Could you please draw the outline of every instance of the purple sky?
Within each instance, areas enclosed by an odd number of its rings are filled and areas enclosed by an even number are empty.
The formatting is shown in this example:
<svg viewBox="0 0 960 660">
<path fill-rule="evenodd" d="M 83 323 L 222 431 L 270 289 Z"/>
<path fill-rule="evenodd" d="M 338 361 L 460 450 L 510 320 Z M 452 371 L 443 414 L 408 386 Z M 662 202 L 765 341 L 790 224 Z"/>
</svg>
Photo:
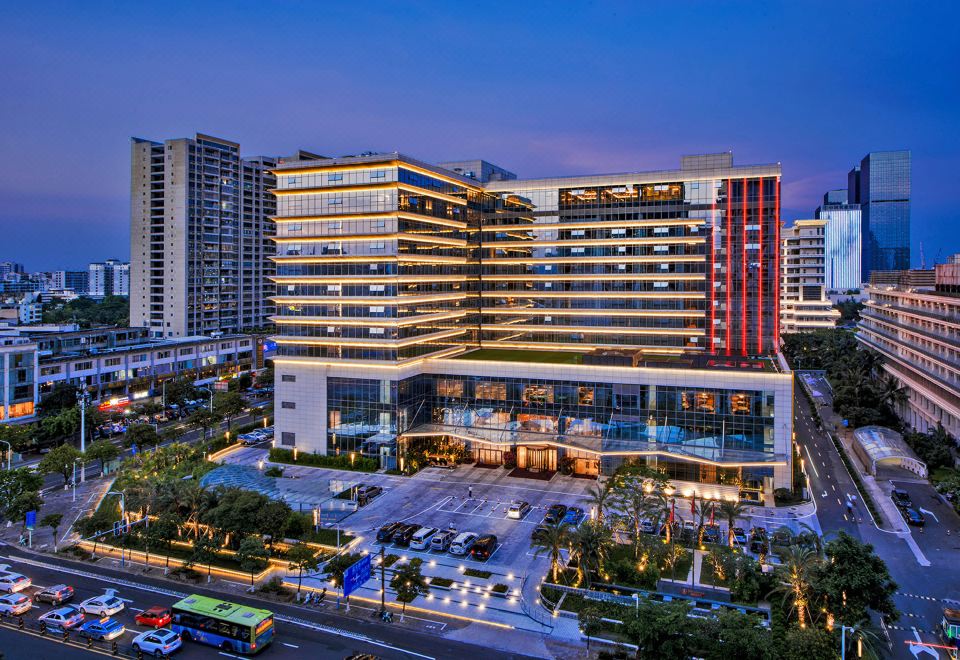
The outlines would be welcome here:
<svg viewBox="0 0 960 660">
<path fill-rule="evenodd" d="M 950 203 L 960 149 L 960 10 L 956 3 L 846 2 L 679 3 L 411 2 L 322 3 L 264 2 L 182 3 L 17 3 L 5 9 L 0 26 L 0 236 L 0 260 L 22 260 L 30 270 L 83 266 L 87 261 L 128 256 L 129 137 L 164 139 L 204 132 L 241 142 L 244 154 L 286 154 L 300 147 L 328 155 L 398 150 L 428 161 L 482 157 L 527 177 L 678 167 L 680 154 L 733 150 L 736 164 L 783 162 L 783 220 L 810 217 L 824 190 L 846 186 L 846 173 L 867 151 L 907 148 L 913 151 L 913 254 L 917 266 L 921 240 L 928 263 L 960 250 L 956 205 Z"/>
</svg>

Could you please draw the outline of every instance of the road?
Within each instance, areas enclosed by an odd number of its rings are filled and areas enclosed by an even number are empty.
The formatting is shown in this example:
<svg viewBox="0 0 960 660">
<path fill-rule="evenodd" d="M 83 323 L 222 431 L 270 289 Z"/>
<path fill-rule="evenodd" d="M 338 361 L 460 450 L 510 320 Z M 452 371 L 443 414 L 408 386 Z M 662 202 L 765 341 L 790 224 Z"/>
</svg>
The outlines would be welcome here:
<svg viewBox="0 0 960 660">
<path fill-rule="evenodd" d="M 960 524 L 960 519 L 941 502 L 929 484 L 897 483 L 898 487 L 909 490 L 915 501 L 925 508 L 933 510 L 940 520 L 938 524 L 930 515 L 924 532 L 914 532 L 909 537 L 930 566 L 922 566 L 919 558 L 901 535 L 878 529 L 873 523 L 833 443 L 826 432 L 817 429 L 806 397 L 798 391 L 795 402 L 795 429 L 818 508 L 818 517 L 825 536 L 842 530 L 862 541 L 872 544 L 880 557 L 884 559 L 898 588 L 894 601 L 902 617 L 888 627 L 895 657 L 912 657 L 906 649 L 906 641 L 940 642 L 937 630 L 941 617 L 941 599 L 956 598 L 960 592 L 960 573 L 956 569 L 957 552 L 960 548 L 960 538 L 956 537 Z M 852 516 L 847 513 L 847 495 L 858 495 Z M 830 404 L 829 394 L 825 393 L 823 404 Z M 946 653 L 939 656 L 946 660 Z"/>
<path fill-rule="evenodd" d="M 272 610 L 275 614 L 277 637 L 263 655 L 278 660 L 301 660 L 306 657 L 343 658 L 356 653 L 367 653 L 383 659 L 424 659 L 473 657 L 482 652 L 479 647 L 411 629 L 410 625 L 397 623 L 386 625 L 329 611 L 319 611 L 292 605 L 272 603 L 231 595 L 228 600 Z M 115 617 L 127 627 L 127 632 L 121 639 L 121 648 L 129 645 L 134 636 L 146 629 L 134 623 L 135 612 L 156 605 L 169 605 L 183 594 L 198 593 L 224 598 L 221 594 L 200 587 L 122 573 L 101 566 L 31 555 L 11 546 L 0 547 L 0 563 L 10 564 L 12 569 L 31 577 L 35 586 L 29 589 L 29 594 L 42 587 L 65 582 L 76 589 L 74 605 L 109 588 L 117 588 L 118 596 L 126 600 L 126 609 Z M 56 641 L 31 637 L 27 633 L 0 631 L 6 659 L 64 657 L 88 658 L 97 656 L 84 650 L 65 647 Z M 215 649 L 188 642 L 178 656 L 188 660 L 204 658 L 211 659 L 226 655 Z M 24 617 L 35 618 L 52 607 L 40 604 Z M 498 657 L 521 658 L 526 656 L 497 653 Z"/>
</svg>

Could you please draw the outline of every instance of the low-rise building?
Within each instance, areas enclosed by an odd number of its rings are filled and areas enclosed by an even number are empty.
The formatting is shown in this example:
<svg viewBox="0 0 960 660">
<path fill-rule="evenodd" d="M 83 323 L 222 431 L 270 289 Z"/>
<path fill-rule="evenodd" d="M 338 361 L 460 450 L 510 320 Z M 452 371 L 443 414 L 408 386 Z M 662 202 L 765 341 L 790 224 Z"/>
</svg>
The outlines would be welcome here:
<svg viewBox="0 0 960 660">
<path fill-rule="evenodd" d="M 6 423 L 30 420 L 35 416 L 38 399 L 38 377 L 37 346 L 27 338 L 0 336 L 0 423 Z"/>
<path fill-rule="evenodd" d="M 947 264 L 939 265 L 932 271 L 874 272 L 866 291 L 869 297 L 863 310 L 858 339 L 865 345 L 878 351 L 885 359 L 884 368 L 908 390 L 908 400 L 896 411 L 908 425 L 919 431 L 926 431 L 940 423 L 955 438 L 960 438 L 960 255 L 954 255 Z"/>
<path fill-rule="evenodd" d="M 828 296 L 825 281 L 825 236 L 826 220 L 798 220 L 790 227 L 785 227 L 782 233 L 780 322 L 782 334 L 811 331 L 834 327 L 841 315 Z"/>
</svg>

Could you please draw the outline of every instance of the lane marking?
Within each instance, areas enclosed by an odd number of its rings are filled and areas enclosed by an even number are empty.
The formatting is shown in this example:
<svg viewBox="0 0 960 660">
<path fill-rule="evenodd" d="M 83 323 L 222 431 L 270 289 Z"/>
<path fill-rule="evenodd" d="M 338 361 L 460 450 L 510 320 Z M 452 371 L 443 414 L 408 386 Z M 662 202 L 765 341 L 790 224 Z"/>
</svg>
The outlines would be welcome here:
<svg viewBox="0 0 960 660">
<path fill-rule="evenodd" d="M 297 645 L 291 644 L 290 643 L 282 642 L 283 645 L 288 647 L 290 648 L 297 649 L 301 648 Z"/>
</svg>

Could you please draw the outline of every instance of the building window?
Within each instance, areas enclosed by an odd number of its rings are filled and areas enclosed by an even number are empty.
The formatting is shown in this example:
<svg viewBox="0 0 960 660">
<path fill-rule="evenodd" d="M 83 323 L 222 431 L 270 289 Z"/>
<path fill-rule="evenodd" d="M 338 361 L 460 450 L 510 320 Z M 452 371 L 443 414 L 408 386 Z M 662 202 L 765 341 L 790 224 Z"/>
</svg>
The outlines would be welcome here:
<svg viewBox="0 0 960 660">
<path fill-rule="evenodd" d="M 89 370 L 93 368 L 93 361 L 86 361 L 84 362 L 79 362 L 74 364 L 73 367 L 74 371 L 80 371 Z"/>
<path fill-rule="evenodd" d="M 343 180 L 343 173 L 332 173 L 328 174 L 327 181 L 330 182 L 338 182 Z"/>
<path fill-rule="evenodd" d="M 481 381 L 476 383 L 475 390 L 475 398 L 483 400 L 500 400 L 505 401 L 507 398 L 506 383 L 500 382 L 487 382 Z"/>
<path fill-rule="evenodd" d="M 104 360 L 104 366 L 107 367 L 120 365 L 122 362 L 122 358 L 116 357 L 112 358 L 108 358 Z"/>
<path fill-rule="evenodd" d="M 462 397 L 464 392 L 464 384 L 463 380 L 442 378 L 437 380 L 437 395 L 444 397 Z"/>
<path fill-rule="evenodd" d="M 280 406 L 284 409 L 296 409 L 296 402 L 290 401 L 282 401 Z"/>
<path fill-rule="evenodd" d="M 291 432 L 281 432 L 281 444 L 284 446 L 295 446 L 296 442 L 296 438 L 295 433 Z"/>
<path fill-rule="evenodd" d="M 285 374 L 281 376 L 281 382 L 296 382 L 296 375 Z"/>
<path fill-rule="evenodd" d="M 385 178 L 386 174 L 385 170 L 376 170 L 371 173 L 370 178 L 373 179 L 380 179 Z"/>
</svg>

